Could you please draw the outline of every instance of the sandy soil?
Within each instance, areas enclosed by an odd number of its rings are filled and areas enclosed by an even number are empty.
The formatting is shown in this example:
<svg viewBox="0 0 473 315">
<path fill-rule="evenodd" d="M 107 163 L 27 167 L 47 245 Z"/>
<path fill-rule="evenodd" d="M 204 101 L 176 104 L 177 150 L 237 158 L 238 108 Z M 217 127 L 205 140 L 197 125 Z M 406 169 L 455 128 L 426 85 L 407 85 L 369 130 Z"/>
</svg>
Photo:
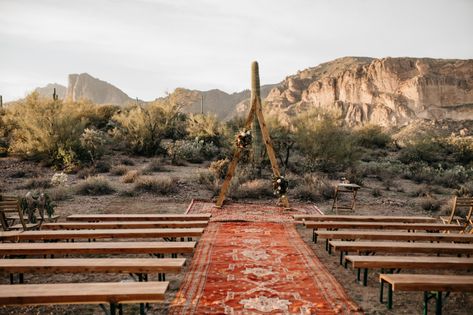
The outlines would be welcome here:
<svg viewBox="0 0 473 315">
<path fill-rule="evenodd" d="M 143 194 L 133 197 L 122 197 L 119 191 L 130 190 L 133 184 L 125 184 L 120 181 L 120 176 L 105 175 L 113 184 L 117 190 L 115 194 L 103 196 L 83 196 L 73 195 L 71 199 L 59 202 L 56 211 L 62 218 L 75 213 L 183 213 L 193 198 L 206 199 L 212 198 L 212 193 L 197 182 L 198 173 L 204 169 L 206 165 L 167 166 L 166 171 L 154 173 L 153 176 L 171 176 L 179 178 L 177 193 L 167 196 L 159 196 L 151 194 Z M 422 293 L 396 293 L 394 299 L 394 309 L 389 311 L 378 301 L 379 288 L 377 280 L 377 271 L 370 271 L 368 287 L 364 287 L 355 282 L 355 271 L 339 266 L 337 254 L 330 255 L 325 251 L 323 240 L 316 244 L 311 243 L 311 231 L 298 226 L 300 234 L 330 271 L 340 282 L 351 296 L 363 309 L 368 314 L 422 314 Z M 425 187 L 406 180 L 395 180 L 390 190 L 386 190 L 380 181 L 373 179 L 366 179 L 363 187 L 359 193 L 355 214 L 419 215 L 433 215 L 418 207 L 418 197 L 411 197 L 413 192 Z M 0 193 L 20 195 L 27 191 L 21 187 L 27 179 L 36 175 L 51 177 L 54 172 L 50 168 L 40 167 L 35 163 L 19 161 L 11 158 L 2 158 L 0 162 Z M 0 314 L 104 314 L 98 306 L 90 305 L 66 305 L 68 306 L 0 307 Z M 132 281 L 129 275 L 77 274 L 66 274 L 62 275 L 25 275 L 25 283 L 107 281 Z M 469 310 L 473 309 L 473 295 L 453 293 L 445 300 L 445 314 L 470 314 Z M 175 295 L 185 272 L 177 275 L 167 275 L 167 280 L 171 281 L 165 304 L 153 304 L 149 314 L 166 314 L 167 305 Z M 442 201 L 447 210 L 451 191 L 444 189 L 434 196 Z M 140 158 L 132 158 L 135 164 L 128 169 L 142 169 L 150 159 Z M 315 204 L 326 213 L 331 213 L 332 200 L 329 200 Z M 125 314 L 134 314 L 138 312 L 137 306 L 125 306 Z M 68 184 L 72 187 L 81 180 L 70 174 Z M 16 179 L 15 175 L 20 169 L 25 173 L 25 177 Z M 373 197 L 373 189 L 381 190 L 381 196 Z M 0 278 L 0 283 L 8 283 L 8 274 Z M 274 199 L 255 201 L 275 204 Z M 122 157 L 116 157 L 116 162 Z"/>
</svg>

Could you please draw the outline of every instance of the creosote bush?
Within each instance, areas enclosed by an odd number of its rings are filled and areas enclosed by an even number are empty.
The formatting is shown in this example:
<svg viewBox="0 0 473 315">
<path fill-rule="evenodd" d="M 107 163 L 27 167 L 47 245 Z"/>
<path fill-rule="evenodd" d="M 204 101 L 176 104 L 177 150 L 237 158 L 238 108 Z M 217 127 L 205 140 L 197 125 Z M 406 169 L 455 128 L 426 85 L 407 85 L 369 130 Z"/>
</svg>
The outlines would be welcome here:
<svg viewBox="0 0 473 315">
<path fill-rule="evenodd" d="M 50 188 L 51 186 L 51 181 L 49 178 L 43 177 L 35 177 L 37 178 L 32 178 L 27 180 L 23 187 L 25 189 L 43 189 Z"/>
<path fill-rule="evenodd" d="M 320 176 L 313 174 L 305 174 L 299 185 L 295 186 L 292 193 L 294 197 L 302 200 L 313 201 L 321 201 L 333 198 L 334 192 L 334 188 L 326 177 Z"/>
<path fill-rule="evenodd" d="M 80 195 L 105 195 L 114 193 L 115 191 L 111 184 L 105 177 L 101 176 L 96 176 L 92 177 L 89 177 L 81 182 L 76 186 L 76 193 Z"/>
</svg>

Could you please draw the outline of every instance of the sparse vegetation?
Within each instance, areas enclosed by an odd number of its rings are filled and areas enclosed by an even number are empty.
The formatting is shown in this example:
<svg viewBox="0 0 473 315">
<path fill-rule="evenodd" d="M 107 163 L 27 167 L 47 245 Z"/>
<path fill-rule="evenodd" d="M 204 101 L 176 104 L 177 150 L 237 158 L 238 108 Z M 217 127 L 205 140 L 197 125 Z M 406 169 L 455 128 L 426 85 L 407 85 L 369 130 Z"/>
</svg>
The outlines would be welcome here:
<svg viewBox="0 0 473 315">
<path fill-rule="evenodd" d="M 134 188 L 135 192 L 145 192 L 158 194 L 165 195 L 175 192 L 177 189 L 177 179 L 169 176 L 141 176 L 135 183 Z"/>
<path fill-rule="evenodd" d="M 105 177 L 101 176 L 95 176 L 93 177 L 89 177 L 81 182 L 76 186 L 76 193 L 80 195 L 94 195 L 92 196 L 101 195 L 105 195 L 114 193 L 115 191 L 111 184 Z"/>
<path fill-rule="evenodd" d="M 111 174 L 115 176 L 121 176 L 127 173 L 128 171 L 128 167 L 121 165 L 117 165 L 119 166 L 113 166 L 110 171 L 110 175 Z"/>
<path fill-rule="evenodd" d="M 122 176 L 121 181 L 124 183 L 133 183 L 139 178 L 140 174 L 137 170 L 129 170 L 127 173 Z"/>
</svg>

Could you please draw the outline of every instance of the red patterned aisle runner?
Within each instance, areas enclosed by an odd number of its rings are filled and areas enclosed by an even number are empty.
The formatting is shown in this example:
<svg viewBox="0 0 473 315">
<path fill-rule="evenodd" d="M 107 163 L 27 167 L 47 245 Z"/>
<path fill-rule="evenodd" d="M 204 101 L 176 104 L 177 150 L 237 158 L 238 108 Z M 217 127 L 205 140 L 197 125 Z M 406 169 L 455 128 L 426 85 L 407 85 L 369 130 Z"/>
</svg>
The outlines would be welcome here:
<svg viewBox="0 0 473 315">
<path fill-rule="evenodd" d="M 351 301 L 335 278 L 330 274 L 300 237 L 284 210 L 274 207 L 243 204 L 231 204 L 221 209 L 211 209 L 211 203 L 196 202 L 191 205 L 188 213 L 213 212 L 213 217 L 198 245 L 188 272 L 175 299 L 170 308 L 170 314 L 353 314 L 360 313 L 356 304 Z M 315 209 L 299 209 L 300 213 L 315 212 Z M 258 212 L 263 211 L 263 215 Z"/>
</svg>

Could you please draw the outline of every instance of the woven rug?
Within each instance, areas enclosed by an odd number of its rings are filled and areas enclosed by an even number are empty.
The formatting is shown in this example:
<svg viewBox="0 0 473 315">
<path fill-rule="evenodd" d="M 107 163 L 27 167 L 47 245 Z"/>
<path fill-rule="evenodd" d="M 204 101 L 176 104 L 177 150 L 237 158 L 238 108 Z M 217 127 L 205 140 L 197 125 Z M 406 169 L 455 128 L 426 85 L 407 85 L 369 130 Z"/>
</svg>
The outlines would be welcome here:
<svg viewBox="0 0 473 315">
<path fill-rule="evenodd" d="M 356 304 L 351 301 L 335 278 L 329 273 L 301 238 L 290 219 L 290 211 L 275 207 L 250 204 L 230 204 L 221 209 L 212 209 L 212 204 L 197 201 L 191 204 L 188 213 L 202 213 L 206 211 L 215 215 L 198 244 L 188 272 L 175 299 L 170 307 L 170 314 L 361 314 Z M 292 212 L 316 213 L 316 208 L 300 208 Z"/>
</svg>

